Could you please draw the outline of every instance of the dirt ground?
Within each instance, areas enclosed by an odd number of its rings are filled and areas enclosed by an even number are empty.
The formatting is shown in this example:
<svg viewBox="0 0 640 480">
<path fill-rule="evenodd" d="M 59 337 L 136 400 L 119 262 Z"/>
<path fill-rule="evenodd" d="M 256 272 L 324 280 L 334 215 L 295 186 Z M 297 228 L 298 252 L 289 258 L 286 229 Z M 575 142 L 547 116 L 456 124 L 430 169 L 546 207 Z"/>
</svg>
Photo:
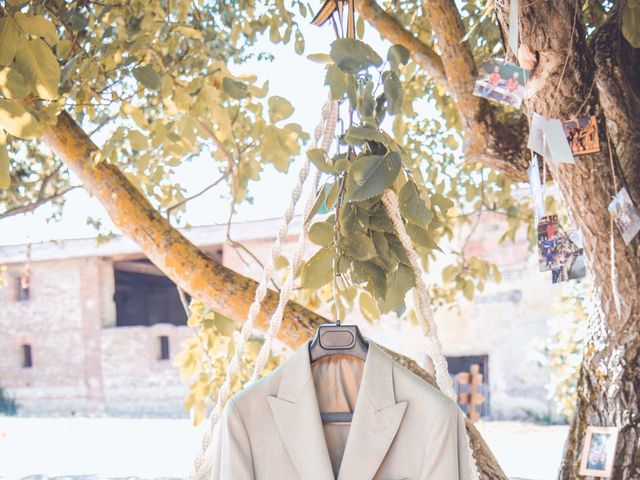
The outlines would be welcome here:
<svg viewBox="0 0 640 480">
<path fill-rule="evenodd" d="M 183 478 L 188 472 L 193 457 L 199 448 L 201 429 L 193 429 L 188 420 L 172 419 L 78 418 L 14 418 L 0 417 L 0 479 L 44 480 L 161 479 Z M 506 472 L 512 479 L 553 480 L 560 459 L 567 426 L 543 426 L 514 422 L 481 422 L 479 428 Z"/>
</svg>

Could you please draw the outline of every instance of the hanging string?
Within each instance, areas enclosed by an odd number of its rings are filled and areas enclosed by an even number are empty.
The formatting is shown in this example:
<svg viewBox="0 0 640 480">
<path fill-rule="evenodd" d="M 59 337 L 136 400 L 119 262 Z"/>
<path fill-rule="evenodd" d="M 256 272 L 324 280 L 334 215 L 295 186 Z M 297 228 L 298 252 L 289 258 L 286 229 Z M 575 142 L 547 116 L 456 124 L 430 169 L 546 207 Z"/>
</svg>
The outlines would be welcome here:
<svg viewBox="0 0 640 480">
<path fill-rule="evenodd" d="M 427 347 L 428 353 L 434 365 L 436 382 L 441 391 L 457 404 L 457 396 L 453 388 L 453 383 L 448 371 L 447 361 L 443 351 L 443 348 L 438 336 L 437 325 L 434 320 L 430 296 L 423 278 L 423 272 L 419 263 L 419 259 L 404 225 L 400 212 L 398 198 L 395 192 L 389 189 L 382 195 L 382 201 L 389 216 L 400 241 L 407 255 L 410 265 L 415 277 L 416 285 L 414 296 L 417 316 L 426 333 Z M 478 480 L 480 477 L 469 436 L 466 443 L 468 450 L 468 461 L 472 480 Z"/>
<path fill-rule="evenodd" d="M 229 363 L 224 381 L 218 392 L 216 404 L 211 413 L 201 444 L 201 449 L 194 462 L 194 469 L 187 478 L 191 480 L 207 480 L 210 474 L 212 460 L 209 450 L 215 427 L 219 421 L 224 406 L 230 394 L 231 384 L 237 375 L 240 365 L 240 360 L 246 349 L 246 343 L 252 333 L 256 319 L 267 291 L 267 287 L 273 276 L 275 262 L 279 256 L 288 232 L 288 227 L 294 215 L 295 207 L 301 195 L 305 181 L 308 176 L 311 163 L 306 155 L 298 177 L 298 183 L 293 191 L 290 203 L 285 213 L 273 247 L 271 257 L 263 270 L 261 279 L 256 289 L 254 301 L 250 307 L 248 317 L 239 333 L 235 331 L 234 340 L 234 353 Z M 290 297 L 292 283 L 303 254 L 304 242 L 298 242 L 298 250 L 290 267 L 294 274 L 290 271 L 285 286 L 289 284 L 288 288 L 283 288 L 280 293 L 279 304 L 269 322 L 269 328 L 254 368 L 254 376 L 262 371 L 270 353 L 270 345 L 280 325 L 284 308 Z M 314 132 L 314 145 L 318 145 L 322 137 L 323 147 L 330 148 L 337 117 L 337 103 L 330 98 L 322 109 L 322 120 Z M 320 175 L 319 171 L 315 177 L 305 210 L 312 208 Z M 306 238 L 306 229 L 303 225 L 301 236 Z M 298 264 L 293 271 L 294 263 Z"/>
</svg>

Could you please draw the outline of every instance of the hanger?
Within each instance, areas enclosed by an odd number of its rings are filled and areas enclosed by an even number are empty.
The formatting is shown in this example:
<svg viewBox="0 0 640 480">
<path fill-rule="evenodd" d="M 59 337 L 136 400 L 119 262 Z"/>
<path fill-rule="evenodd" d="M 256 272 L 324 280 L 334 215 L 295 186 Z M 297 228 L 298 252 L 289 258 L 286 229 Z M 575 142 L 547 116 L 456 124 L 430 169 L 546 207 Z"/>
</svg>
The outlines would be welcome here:
<svg viewBox="0 0 640 480">
<path fill-rule="evenodd" d="M 313 363 L 325 357 L 338 354 L 349 355 L 366 360 L 369 345 L 361 333 L 357 325 L 342 325 L 339 320 L 334 323 L 323 324 L 318 327 L 316 334 L 309 347 L 310 362 Z M 353 412 L 321 412 L 321 418 L 323 423 L 347 423 L 351 422 L 353 416 Z"/>
</svg>

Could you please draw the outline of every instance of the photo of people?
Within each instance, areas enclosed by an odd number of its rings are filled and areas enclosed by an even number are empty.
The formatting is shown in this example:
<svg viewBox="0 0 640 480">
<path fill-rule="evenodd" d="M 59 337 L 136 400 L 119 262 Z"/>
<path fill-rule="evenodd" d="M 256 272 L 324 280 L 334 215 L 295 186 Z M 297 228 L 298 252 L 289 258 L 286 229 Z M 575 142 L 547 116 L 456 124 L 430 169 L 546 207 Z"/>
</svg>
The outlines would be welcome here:
<svg viewBox="0 0 640 480">
<path fill-rule="evenodd" d="M 556 239 L 557 244 L 555 260 L 552 267 L 552 283 L 554 284 L 574 279 L 583 278 L 586 274 L 586 269 L 584 253 L 581 234 L 577 229 L 567 233 L 559 227 Z"/>
<path fill-rule="evenodd" d="M 575 120 L 563 122 L 563 127 L 572 152 L 574 156 L 598 152 L 600 151 L 600 145 L 596 120 L 595 116 L 589 117 L 581 117 Z"/>
<path fill-rule="evenodd" d="M 640 214 L 633 203 L 626 189 L 622 188 L 618 193 L 614 199 L 609 205 L 608 209 L 613 216 L 614 220 L 622 235 L 624 241 L 627 246 L 640 230 Z"/>
<path fill-rule="evenodd" d="M 587 429 L 580 468 L 580 474 L 603 478 L 610 478 L 613 467 L 614 455 L 618 432 L 618 429 L 614 427 L 597 427 L 589 426 Z"/>
<path fill-rule="evenodd" d="M 538 246 L 540 271 L 544 271 L 551 270 L 556 262 L 558 255 L 558 241 L 557 237 L 558 221 L 557 215 L 550 215 L 542 217 L 538 225 Z"/>
<path fill-rule="evenodd" d="M 479 76 L 475 83 L 474 95 L 489 99 L 519 109 L 521 106 L 525 90 L 525 85 L 528 72 L 520 67 L 515 65 L 494 60 L 490 60 L 482 63 Z"/>
</svg>

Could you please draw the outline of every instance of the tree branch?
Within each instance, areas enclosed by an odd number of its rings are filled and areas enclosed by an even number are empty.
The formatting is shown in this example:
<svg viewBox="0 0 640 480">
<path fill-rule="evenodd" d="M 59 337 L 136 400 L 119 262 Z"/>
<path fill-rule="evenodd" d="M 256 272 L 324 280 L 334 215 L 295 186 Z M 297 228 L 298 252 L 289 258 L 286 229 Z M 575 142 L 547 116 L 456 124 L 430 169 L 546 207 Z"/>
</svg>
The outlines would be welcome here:
<svg viewBox="0 0 640 480">
<path fill-rule="evenodd" d="M 528 132 L 528 120 L 522 116 L 507 123 L 498 122 L 495 114 L 496 110 L 487 100 L 473 95 L 474 82 L 477 76 L 477 70 L 470 46 L 464 39 L 466 32 L 458 10 L 453 0 L 425 0 L 424 10 L 432 26 L 441 54 L 437 54 L 432 48 L 421 41 L 410 32 L 392 15 L 381 8 L 375 0 L 358 0 L 357 5 L 360 14 L 390 42 L 401 44 L 409 50 L 415 62 L 427 71 L 441 86 L 447 90 L 455 102 L 463 125 L 465 137 L 465 160 L 471 162 L 480 162 L 503 173 L 513 181 L 526 181 L 530 155 L 526 147 Z"/>
<path fill-rule="evenodd" d="M 102 203 L 113 222 L 120 230 L 138 245 L 144 254 L 180 288 L 218 312 L 236 320 L 245 319 L 255 294 L 256 282 L 214 262 L 173 227 L 127 179 L 117 167 L 104 161 L 92 162 L 93 154 L 99 149 L 66 112 L 61 112 L 56 125 L 46 132 L 43 138 L 45 142 L 83 182 L 85 189 Z M 294 302 L 289 302 L 285 310 L 281 328 L 276 337 L 291 348 L 299 348 L 308 338 L 312 337 L 320 324 L 325 323 L 326 319 Z M 483 480 L 503 480 L 507 478 L 472 423 L 466 422 Z M 278 295 L 272 291 L 268 291 L 256 321 L 258 328 L 267 329 L 268 319 L 278 304 Z M 419 376 L 433 383 L 433 378 L 412 360 L 395 353 L 394 358 Z"/>
<path fill-rule="evenodd" d="M 410 32 L 392 15 L 379 6 L 375 0 L 359 0 L 356 5 L 359 13 L 385 38 L 394 44 L 398 44 L 402 45 L 409 50 L 415 62 L 419 65 L 441 85 L 447 88 L 447 77 L 445 71 L 445 67 L 441 58 L 432 48 L 420 40 Z"/>
</svg>

